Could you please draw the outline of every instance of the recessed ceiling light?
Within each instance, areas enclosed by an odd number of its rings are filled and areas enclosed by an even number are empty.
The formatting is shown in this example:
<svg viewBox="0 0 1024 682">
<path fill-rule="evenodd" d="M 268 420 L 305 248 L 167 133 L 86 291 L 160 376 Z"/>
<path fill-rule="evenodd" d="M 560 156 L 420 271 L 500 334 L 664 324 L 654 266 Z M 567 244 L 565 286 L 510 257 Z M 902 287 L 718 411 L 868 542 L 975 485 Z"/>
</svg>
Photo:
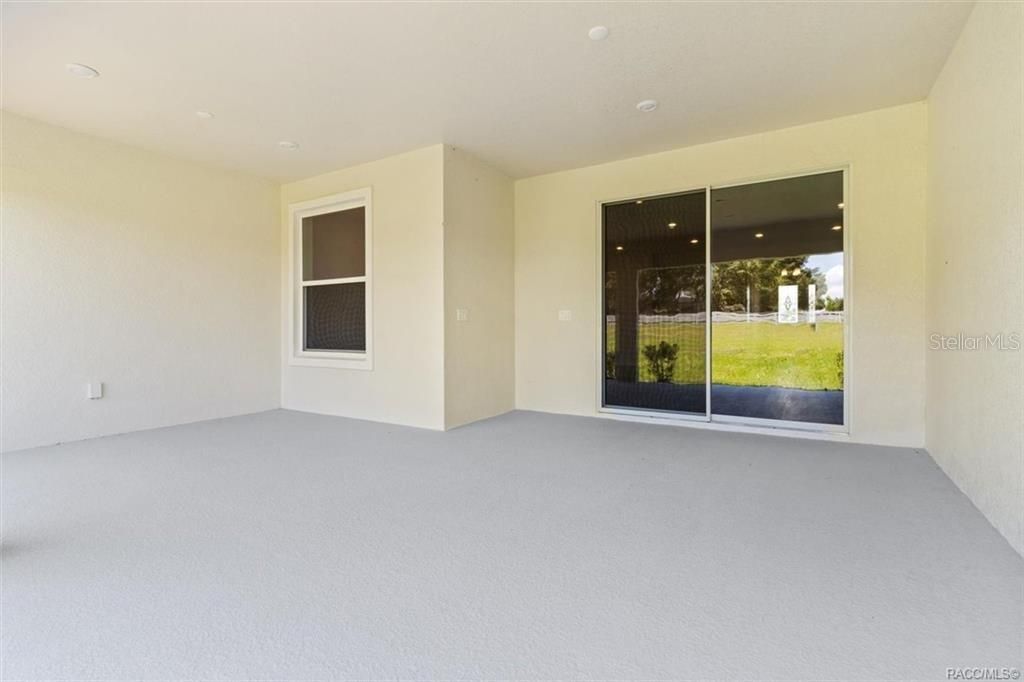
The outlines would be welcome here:
<svg viewBox="0 0 1024 682">
<path fill-rule="evenodd" d="M 293 141 L 285 140 L 278 142 L 278 146 L 284 149 L 292 151 L 299 149 L 299 144 Z"/>
<path fill-rule="evenodd" d="M 833 231 L 837 231 L 842 230 L 842 225 L 835 225 L 831 228 Z"/>
<path fill-rule="evenodd" d="M 598 25 L 591 28 L 588 33 L 589 38 L 594 41 L 601 41 L 607 38 L 609 34 L 609 30 L 607 27 Z"/>
<path fill-rule="evenodd" d="M 759 239 L 764 237 L 764 234 L 759 232 L 760 233 L 755 233 L 754 237 Z"/>
<path fill-rule="evenodd" d="M 699 239 L 693 238 L 695 239 L 691 239 L 690 242 L 692 244 L 697 244 L 699 243 Z"/>
<path fill-rule="evenodd" d="M 637 103 L 636 108 L 640 111 L 646 113 L 652 112 L 657 109 L 658 105 L 658 101 L 651 99 L 647 99 L 641 101 Z"/>
<path fill-rule="evenodd" d="M 643 202 L 643 200 L 641 199 L 639 199 L 634 203 L 638 204 L 642 204 Z"/>
<path fill-rule="evenodd" d="M 672 229 L 676 227 L 677 227 L 677 223 L 673 222 L 670 222 L 667 224 L 668 228 Z"/>
<path fill-rule="evenodd" d="M 843 209 L 845 208 L 845 203 L 843 202 L 841 202 L 837 204 L 837 208 L 842 210 Z"/>
<path fill-rule="evenodd" d="M 100 74 L 96 69 L 86 65 L 78 63 L 69 63 L 64 66 L 70 73 L 78 77 L 89 79 L 97 78 Z"/>
<path fill-rule="evenodd" d="M 214 118 L 216 116 L 212 112 L 204 110 L 200 110 L 195 112 L 196 117 L 203 120 L 209 120 Z"/>
<path fill-rule="evenodd" d="M 623 251 L 624 249 L 624 247 L 620 245 L 619 245 L 615 247 L 617 251 Z"/>
</svg>

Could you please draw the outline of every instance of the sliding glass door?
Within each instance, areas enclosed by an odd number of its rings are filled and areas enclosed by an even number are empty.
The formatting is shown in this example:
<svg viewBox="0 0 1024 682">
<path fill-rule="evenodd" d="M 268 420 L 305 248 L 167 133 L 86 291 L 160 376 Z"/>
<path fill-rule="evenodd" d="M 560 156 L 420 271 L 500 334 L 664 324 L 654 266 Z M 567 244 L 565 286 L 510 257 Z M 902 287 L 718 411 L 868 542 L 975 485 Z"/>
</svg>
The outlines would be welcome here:
<svg viewBox="0 0 1024 682">
<path fill-rule="evenodd" d="M 844 424 L 843 241 L 844 188 L 843 171 L 713 189 L 711 209 L 712 415 L 831 425 Z"/>
<path fill-rule="evenodd" d="M 603 208 L 604 319 L 603 332 L 604 368 L 604 405 L 609 407 L 706 415 L 706 248 L 706 191 L 700 191 L 607 204 Z"/>
<path fill-rule="evenodd" d="M 603 407 L 644 412 L 666 412 L 711 420 L 835 428 L 844 425 L 844 240 L 845 226 L 844 171 L 824 173 L 604 204 L 603 209 Z"/>
</svg>

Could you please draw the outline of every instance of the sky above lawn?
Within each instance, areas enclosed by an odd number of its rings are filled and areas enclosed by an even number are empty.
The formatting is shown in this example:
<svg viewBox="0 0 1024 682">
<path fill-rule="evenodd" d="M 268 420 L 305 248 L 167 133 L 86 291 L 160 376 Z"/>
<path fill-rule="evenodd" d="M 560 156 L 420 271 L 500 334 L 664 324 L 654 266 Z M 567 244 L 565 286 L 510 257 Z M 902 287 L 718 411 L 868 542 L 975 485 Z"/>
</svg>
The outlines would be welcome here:
<svg viewBox="0 0 1024 682">
<path fill-rule="evenodd" d="M 826 295 L 832 298 L 843 298 L 844 294 L 843 277 L 843 255 L 842 252 L 812 255 L 807 258 L 807 266 L 825 273 L 827 288 Z"/>
</svg>

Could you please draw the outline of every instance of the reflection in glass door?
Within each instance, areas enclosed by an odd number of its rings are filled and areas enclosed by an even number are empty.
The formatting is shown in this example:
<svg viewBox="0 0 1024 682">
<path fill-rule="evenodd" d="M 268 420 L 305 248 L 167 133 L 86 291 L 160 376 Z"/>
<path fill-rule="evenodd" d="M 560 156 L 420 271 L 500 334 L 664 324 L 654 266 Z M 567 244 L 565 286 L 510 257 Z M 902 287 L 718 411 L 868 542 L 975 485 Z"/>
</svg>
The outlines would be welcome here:
<svg viewBox="0 0 1024 682">
<path fill-rule="evenodd" d="M 844 345 L 843 276 L 844 180 L 842 171 L 714 189 L 711 193 L 712 328 L 711 333 L 712 415 L 834 425 L 844 424 Z"/>
<path fill-rule="evenodd" d="M 603 402 L 604 406 L 706 415 L 706 243 L 706 191 L 700 191 L 607 204 L 603 208 L 603 245 L 604 311 L 603 340 L 604 361 Z"/>
<path fill-rule="evenodd" d="M 711 420 L 809 424 L 825 428 L 845 425 L 844 408 L 844 171 L 832 172 L 604 204 L 602 217 L 603 309 L 603 406 L 607 408 L 692 415 Z"/>
</svg>

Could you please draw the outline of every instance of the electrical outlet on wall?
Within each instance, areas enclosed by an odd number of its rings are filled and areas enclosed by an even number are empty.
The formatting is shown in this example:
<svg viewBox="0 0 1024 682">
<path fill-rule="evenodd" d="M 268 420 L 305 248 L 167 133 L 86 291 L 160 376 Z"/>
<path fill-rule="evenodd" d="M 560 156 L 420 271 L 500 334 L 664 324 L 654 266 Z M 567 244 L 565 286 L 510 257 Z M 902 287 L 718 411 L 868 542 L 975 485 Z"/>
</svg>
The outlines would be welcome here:
<svg viewBox="0 0 1024 682">
<path fill-rule="evenodd" d="M 104 384 L 101 382 L 92 382 L 87 385 L 87 398 L 91 400 L 103 398 Z"/>
<path fill-rule="evenodd" d="M 558 310 L 558 321 L 571 321 L 572 317 L 572 310 Z"/>
</svg>

